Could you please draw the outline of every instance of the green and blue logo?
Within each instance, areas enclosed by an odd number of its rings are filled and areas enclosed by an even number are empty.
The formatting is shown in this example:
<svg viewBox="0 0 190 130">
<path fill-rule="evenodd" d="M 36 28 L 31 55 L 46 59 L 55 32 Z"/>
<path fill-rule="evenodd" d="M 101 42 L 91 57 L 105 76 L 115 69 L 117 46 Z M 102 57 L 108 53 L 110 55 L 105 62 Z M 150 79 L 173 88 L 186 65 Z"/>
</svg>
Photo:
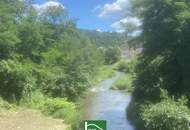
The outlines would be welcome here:
<svg viewBox="0 0 190 130">
<path fill-rule="evenodd" d="M 105 120 L 88 120 L 84 122 L 85 128 L 85 130 L 106 130 L 107 128 L 106 129 L 107 125 L 107 124 Z"/>
</svg>

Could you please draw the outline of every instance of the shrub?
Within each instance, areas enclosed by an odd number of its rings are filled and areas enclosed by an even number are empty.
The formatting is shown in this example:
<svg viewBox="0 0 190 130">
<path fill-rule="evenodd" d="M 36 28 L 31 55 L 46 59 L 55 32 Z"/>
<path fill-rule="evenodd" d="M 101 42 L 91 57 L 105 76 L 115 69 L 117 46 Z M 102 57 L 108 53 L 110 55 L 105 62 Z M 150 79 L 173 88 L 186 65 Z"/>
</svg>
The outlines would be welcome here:
<svg viewBox="0 0 190 130">
<path fill-rule="evenodd" d="M 126 73 L 134 74 L 134 71 L 136 63 L 136 58 L 128 60 L 122 60 L 118 63 L 117 68 L 118 70 Z"/>
<path fill-rule="evenodd" d="M 4 60 L 0 62 L 0 85 L 1 83 L 0 90 L 0 95 L 5 99 L 11 102 L 18 101 L 23 98 L 23 97 L 28 98 L 31 96 L 31 92 L 33 88 L 35 85 L 35 78 L 31 76 L 32 72 L 31 71 L 31 65 L 26 64 L 22 64 L 16 61 L 12 60 L 4 61 Z"/>
<path fill-rule="evenodd" d="M 48 97 L 44 96 L 42 92 L 39 91 L 41 90 L 36 90 L 32 92 L 31 97 L 29 100 L 25 99 L 22 99 L 19 103 L 19 105 L 29 108 L 40 110 L 43 109 L 45 103 Z"/>
<path fill-rule="evenodd" d="M 49 115 L 55 118 L 61 118 L 65 120 L 67 122 L 74 122 L 72 121 L 76 120 L 77 116 L 76 107 L 74 103 L 70 102 L 69 103 L 66 99 L 62 98 L 48 98 L 45 102 L 43 108 L 42 107 L 42 112 L 47 115 Z"/>
<path fill-rule="evenodd" d="M 144 107 L 142 113 L 141 112 L 142 119 L 145 123 L 146 130 L 189 130 L 190 114 L 190 112 L 187 106 L 180 102 L 176 102 L 170 99 L 168 99 L 154 105 L 149 105 L 151 106 Z"/>
<path fill-rule="evenodd" d="M 116 89 L 122 90 L 126 90 L 130 92 L 133 91 L 132 84 L 132 77 L 129 75 L 126 74 L 122 76 L 114 82 L 111 88 L 111 89 L 118 90 Z"/>
<path fill-rule="evenodd" d="M 1 98 L 0 99 L 0 110 L 8 110 L 12 108 L 13 106 L 7 102 L 5 101 Z"/>
<path fill-rule="evenodd" d="M 121 52 L 119 48 L 114 47 L 110 47 L 106 49 L 105 52 L 105 64 L 111 64 L 115 63 L 120 60 L 121 56 Z"/>
<path fill-rule="evenodd" d="M 118 63 L 117 68 L 118 70 L 123 72 L 127 72 L 125 71 L 128 70 L 128 62 L 126 60 L 122 60 Z"/>
</svg>

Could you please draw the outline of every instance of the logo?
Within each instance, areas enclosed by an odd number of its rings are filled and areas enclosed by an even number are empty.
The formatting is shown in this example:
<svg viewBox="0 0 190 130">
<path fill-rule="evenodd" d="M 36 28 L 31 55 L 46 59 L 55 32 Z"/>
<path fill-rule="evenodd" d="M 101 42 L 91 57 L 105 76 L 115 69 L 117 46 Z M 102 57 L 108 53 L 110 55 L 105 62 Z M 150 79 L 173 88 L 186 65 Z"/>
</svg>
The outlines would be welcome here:
<svg viewBox="0 0 190 130">
<path fill-rule="evenodd" d="M 89 120 L 84 122 L 85 128 L 85 130 L 106 130 L 106 121 L 104 120 Z"/>
</svg>

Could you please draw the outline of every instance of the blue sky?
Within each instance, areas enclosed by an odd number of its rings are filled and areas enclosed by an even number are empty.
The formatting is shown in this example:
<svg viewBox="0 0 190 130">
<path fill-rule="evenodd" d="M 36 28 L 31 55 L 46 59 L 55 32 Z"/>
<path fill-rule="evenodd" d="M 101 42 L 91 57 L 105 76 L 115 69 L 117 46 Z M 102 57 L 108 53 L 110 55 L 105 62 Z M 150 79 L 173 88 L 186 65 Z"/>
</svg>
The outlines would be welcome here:
<svg viewBox="0 0 190 130">
<path fill-rule="evenodd" d="M 69 12 L 70 17 L 78 19 L 77 24 L 78 28 L 89 29 L 107 31 L 120 31 L 124 29 L 120 26 L 122 22 L 126 22 L 127 20 L 125 16 L 128 5 L 129 7 L 128 0 L 35 0 L 36 4 L 40 6 L 42 6 L 47 3 L 49 2 L 53 2 L 58 3 L 63 5 L 65 9 Z"/>
</svg>

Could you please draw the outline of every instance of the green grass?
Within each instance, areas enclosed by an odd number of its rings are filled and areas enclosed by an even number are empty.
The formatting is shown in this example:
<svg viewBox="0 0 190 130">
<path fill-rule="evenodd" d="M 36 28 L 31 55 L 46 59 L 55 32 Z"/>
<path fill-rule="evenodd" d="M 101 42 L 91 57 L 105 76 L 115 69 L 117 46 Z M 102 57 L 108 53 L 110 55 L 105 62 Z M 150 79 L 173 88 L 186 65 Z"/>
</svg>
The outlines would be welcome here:
<svg viewBox="0 0 190 130">
<path fill-rule="evenodd" d="M 0 99 L 0 112 L 9 110 L 13 110 L 16 109 L 16 106 L 9 103 L 1 98 Z"/>
<path fill-rule="evenodd" d="M 116 67 L 115 64 L 113 65 L 104 65 L 98 69 L 94 75 L 92 76 L 90 80 L 92 85 L 94 85 L 102 81 L 107 78 L 114 76 L 116 71 L 115 72 Z"/>
<path fill-rule="evenodd" d="M 127 90 L 128 92 L 132 92 L 133 91 L 132 82 L 132 76 L 129 74 L 125 74 L 123 75 L 118 79 L 114 82 L 111 88 L 111 89 L 116 90 Z"/>
<path fill-rule="evenodd" d="M 76 109 L 76 105 L 74 103 L 70 102 L 69 103 L 66 99 L 62 98 L 48 98 L 45 103 L 42 109 L 42 111 L 45 115 L 49 115 L 55 118 L 63 119 L 68 123 L 73 123 L 76 119 L 78 115 Z"/>
<path fill-rule="evenodd" d="M 42 113 L 47 116 L 52 116 L 50 117 L 61 119 L 65 119 L 63 120 L 67 122 L 66 123 L 70 124 L 76 121 L 78 117 L 79 114 L 77 112 L 75 103 L 68 101 L 64 98 L 54 98 L 45 96 L 39 91 L 37 91 L 33 93 L 31 97 L 32 97 L 30 101 L 26 100 L 21 101 L 19 105 L 19 107 L 26 108 L 28 108 L 40 111 Z"/>
</svg>

